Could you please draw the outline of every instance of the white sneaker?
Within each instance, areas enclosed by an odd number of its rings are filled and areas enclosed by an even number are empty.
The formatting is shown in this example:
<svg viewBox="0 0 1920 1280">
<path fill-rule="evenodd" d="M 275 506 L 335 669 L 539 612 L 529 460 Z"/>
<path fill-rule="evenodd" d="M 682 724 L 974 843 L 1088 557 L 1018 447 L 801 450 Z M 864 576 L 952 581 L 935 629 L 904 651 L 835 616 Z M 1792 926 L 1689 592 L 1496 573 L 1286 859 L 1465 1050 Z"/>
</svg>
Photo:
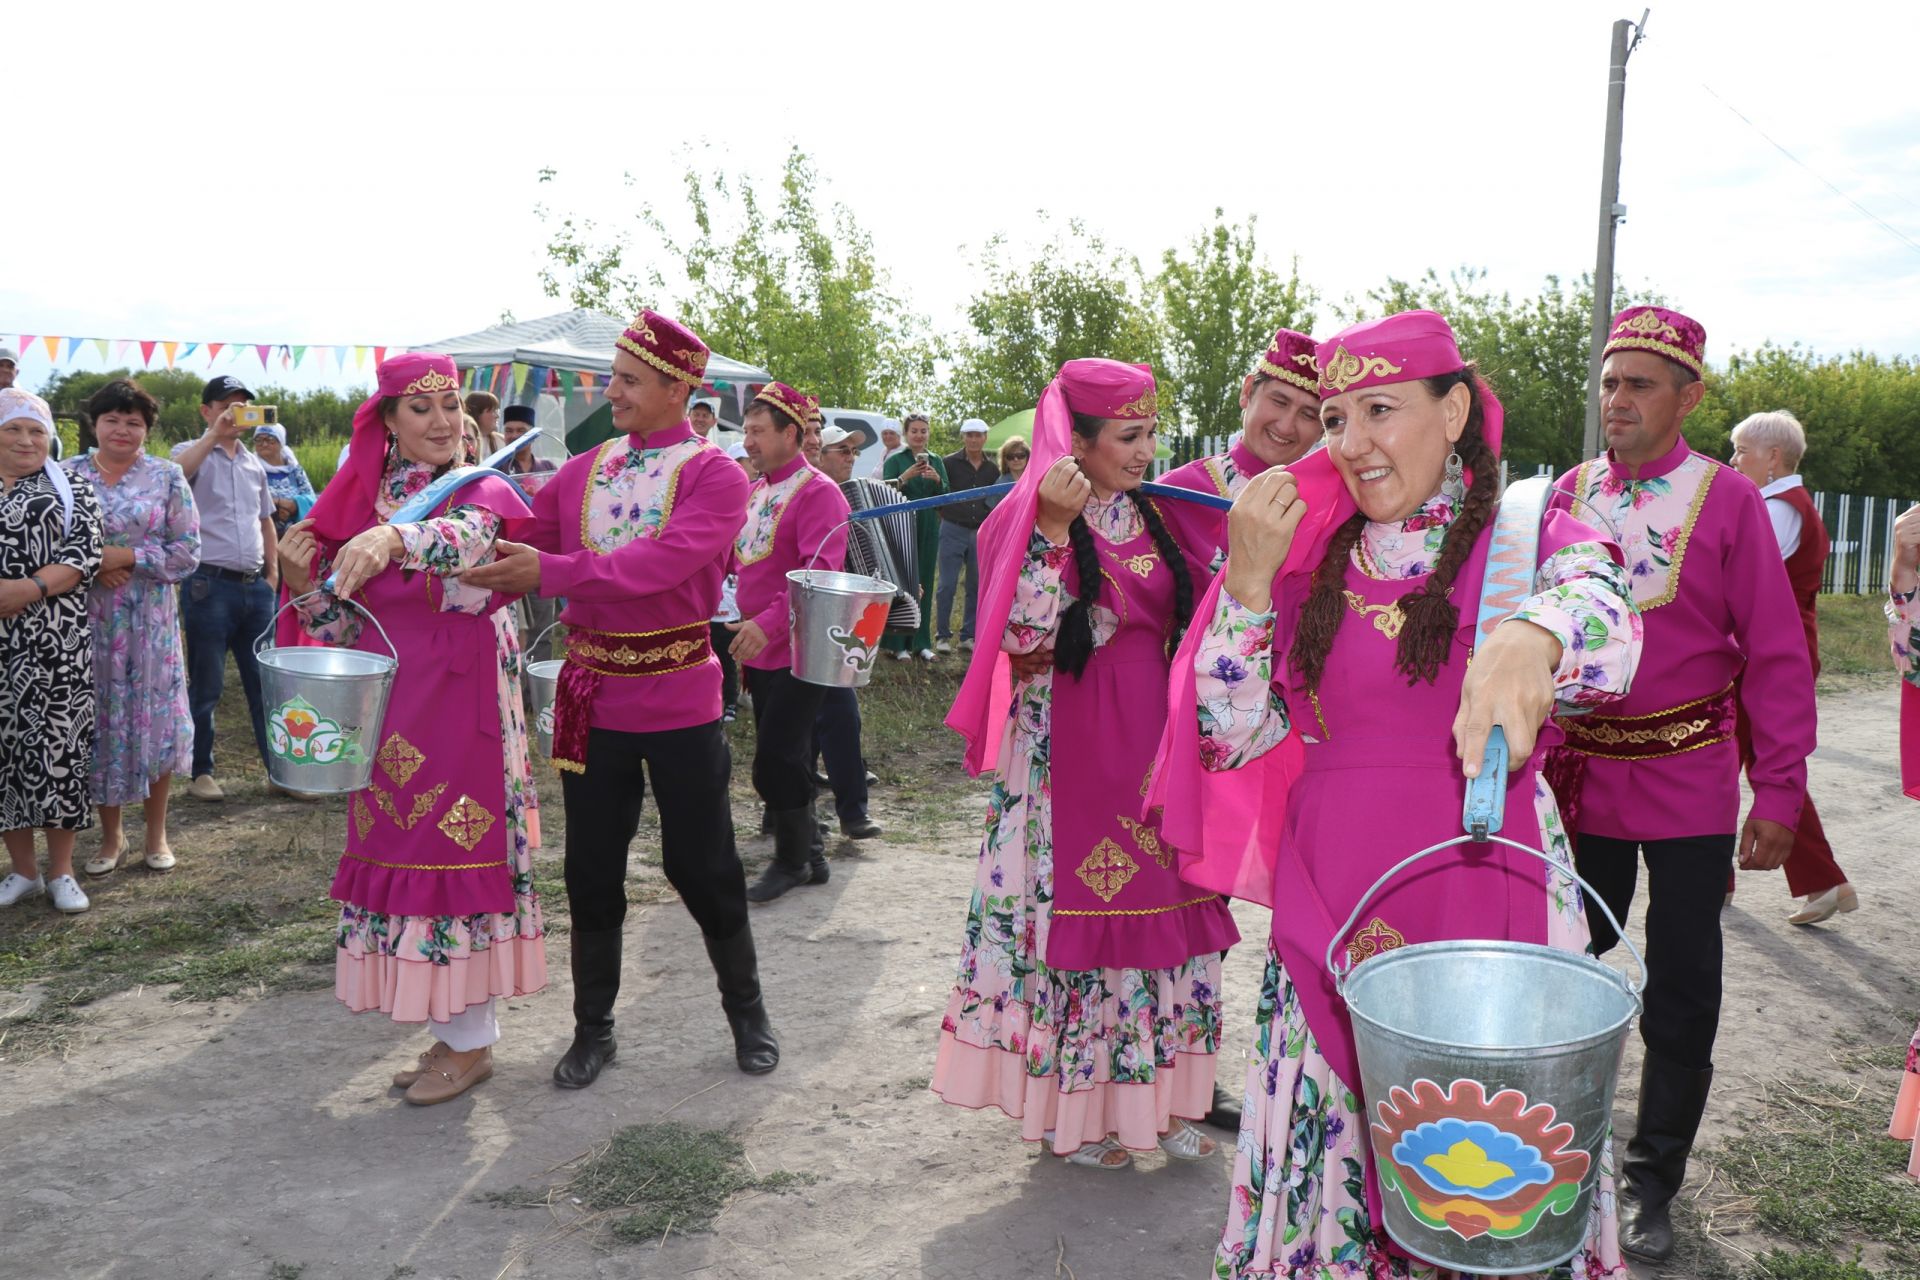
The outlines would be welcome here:
<svg viewBox="0 0 1920 1280">
<path fill-rule="evenodd" d="M 960 649 L 966 652 L 972 652 L 975 648 L 975 641 L 969 637 L 960 641 Z"/>
<path fill-rule="evenodd" d="M 42 894 L 46 889 L 44 879 L 38 876 L 30 879 L 15 873 L 10 873 L 4 880 L 0 880 L 0 907 L 12 906 L 25 899 Z"/>
<path fill-rule="evenodd" d="M 910 650 L 902 650 L 897 652 L 895 656 L 898 661 L 910 661 L 913 655 Z"/>
<path fill-rule="evenodd" d="M 935 660 L 937 655 L 932 649 L 922 649 L 919 655 L 923 661 L 931 662 Z"/>
<path fill-rule="evenodd" d="M 941 639 L 936 642 L 936 651 L 940 654 L 949 654 L 952 650 L 949 640 Z"/>
<path fill-rule="evenodd" d="M 75 878 L 69 875 L 55 877 L 46 883 L 46 891 L 56 909 L 64 913 L 75 914 L 87 911 L 90 907 L 90 901 Z"/>
</svg>

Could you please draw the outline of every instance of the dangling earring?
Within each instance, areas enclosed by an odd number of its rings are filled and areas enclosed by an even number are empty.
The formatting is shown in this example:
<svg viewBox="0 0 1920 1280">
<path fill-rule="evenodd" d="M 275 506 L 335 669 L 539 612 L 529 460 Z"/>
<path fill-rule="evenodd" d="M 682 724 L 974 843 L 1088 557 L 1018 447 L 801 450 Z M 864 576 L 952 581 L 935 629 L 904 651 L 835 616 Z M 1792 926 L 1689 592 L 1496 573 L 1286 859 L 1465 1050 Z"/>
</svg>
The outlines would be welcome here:
<svg viewBox="0 0 1920 1280">
<path fill-rule="evenodd" d="M 1463 460 L 1456 450 L 1450 452 L 1446 460 L 1441 492 L 1456 507 L 1463 501 L 1466 495 Z"/>
</svg>

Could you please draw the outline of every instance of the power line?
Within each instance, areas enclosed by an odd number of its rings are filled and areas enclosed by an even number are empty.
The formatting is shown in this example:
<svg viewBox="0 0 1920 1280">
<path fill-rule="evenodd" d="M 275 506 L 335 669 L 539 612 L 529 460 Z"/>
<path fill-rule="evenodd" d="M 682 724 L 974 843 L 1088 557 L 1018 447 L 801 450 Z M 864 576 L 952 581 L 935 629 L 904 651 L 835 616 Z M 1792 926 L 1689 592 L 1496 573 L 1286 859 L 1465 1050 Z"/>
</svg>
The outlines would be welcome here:
<svg viewBox="0 0 1920 1280">
<path fill-rule="evenodd" d="M 1920 243 L 1867 208 L 1844 190 L 1814 169 L 1716 92 L 1712 87 L 1702 82 L 1701 87 L 1788 159 L 1811 175 L 1866 217 L 1898 240 L 1907 248 L 1920 255 Z"/>
</svg>

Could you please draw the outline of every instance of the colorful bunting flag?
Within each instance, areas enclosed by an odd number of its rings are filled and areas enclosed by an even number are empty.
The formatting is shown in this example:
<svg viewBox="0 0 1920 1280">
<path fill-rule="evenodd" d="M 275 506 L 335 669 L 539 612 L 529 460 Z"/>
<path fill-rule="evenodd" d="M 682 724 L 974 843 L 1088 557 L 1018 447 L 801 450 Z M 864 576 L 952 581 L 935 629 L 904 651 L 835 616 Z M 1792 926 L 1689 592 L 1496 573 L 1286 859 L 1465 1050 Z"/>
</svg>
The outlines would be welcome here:
<svg viewBox="0 0 1920 1280">
<path fill-rule="evenodd" d="M 228 344 L 218 342 L 210 342 L 206 344 L 209 355 L 208 363 L 210 368 L 220 351 Z"/>
<path fill-rule="evenodd" d="M 61 340 L 60 336 L 46 336 L 42 339 L 47 349 L 50 361 L 57 363 L 59 358 L 59 351 Z"/>
<path fill-rule="evenodd" d="M 96 338 L 91 340 L 99 352 L 100 358 L 104 361 L 108 359 L 109 344 L 109 340 Z"/>
<path fill-rule="evenodd" d="M 166 340 L 159 344 L 165 356 L 166 364 L 169 369 L 174 367 L 177 350 L 180 344 L 176 341 Z"/>
<path fill-rule="evenodd" d="M 512 384 L 516 398 L 522 394 L 529 374 L 529 366 L 516 362 L 511 365 L 512 375 Z"/>
<path fill-rule="evenodd" d="M 152 354 L 158 343 L 152 340 L 142 340 L 138 342 L 143 358 L 143 365 L 150 367 Z"/>
</svg>

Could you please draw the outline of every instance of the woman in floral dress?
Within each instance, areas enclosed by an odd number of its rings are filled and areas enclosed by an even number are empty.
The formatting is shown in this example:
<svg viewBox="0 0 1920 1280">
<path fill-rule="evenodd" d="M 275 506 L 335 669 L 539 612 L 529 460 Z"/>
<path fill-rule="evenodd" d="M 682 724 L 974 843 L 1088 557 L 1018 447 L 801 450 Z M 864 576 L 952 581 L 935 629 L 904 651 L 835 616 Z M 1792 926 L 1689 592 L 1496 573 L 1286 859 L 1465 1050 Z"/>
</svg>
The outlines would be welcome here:
<svg viewBox="0 0 1920 1280">
<path fill-rule="evenodd" d="M 1905 511 L 1895 524 L 1895 559 L 1887 611 L 1891 646 L 1897 669 L 1903 681 L 1901 747 L 1903 784 L 1907 796 L 1920 800 L 1920 505 Z M 1916 1029 L 1908 1049 L 1902 1078 L 1889 1135 L 1914 1143 L 1906 1172 L 1920 1180 L 1920 1028 Z"/>
<path fill-rule="evenodd" d="M 943 1021 L 932 1087 L 947 1101 L 970 1108 L 995 1106 L 1021 1122 L 1021 1134 L 1080 1165 L 1117 1170 L 1157 1144 L 1176 1159 L 1205 1159 L 1216 1148 L 1187 1122 L 1210 1109 L 1220 1028 L 1218 988 L 1222 951 L 1238 939 L 1224 901 L 1183 884 L 1153 822 L 1140 820 L 1142 786 L 1164 721 L 1168 649 L 1190 611 L 1197 564 L 1176 545 L 1153 504 L 1137 491 L 1154 449 L 1155 389 L 1149 369 L 1105 360 L 1075 360 L 1064 366 L 1036 411 L 1033 465 L 982 528 L 981 644 L 948 722 L 970 739 L 969 768 L 996 774 L 954 988 Z"/>
<path fill-rule="evenodd" d="M 1536 752 L 1558 733 L 1540 726 L 1551 710 L 1575 711 L 1611 700 L 1626 688 L 1638 655 L 1639 619 L 1610 545 L 1560 513 L 1545 522 L 1532 596 L 1487 638 L 1474 633 L 1495 500 L 1501 420 L 1498 401 L 1461 358 L 1443 318 L 1413 311 L 1353 327 L 1318 347 L 1326 452 L 1251 480 L 1230 515 L 1230 558 L 1186 653 L 1195 681 L 1186 747 L 1207 771 L 1292 769 L 1270 895 L 1275 910 L 1227 1221 L 1213 1269 L 1216 1277 L 1429 1278 L 1449 1274 L 1404 1254 L 1380 1227 L 1382 1182 L 1376 1181 L 1347 1014 L 1323 968 L 1337 925 L 1381 872 L 1412 851 L 1457 835 L 1467 775 L 1478 772 L 1487 723 L 1506 727 L 1516 766 L 1507 783 L 1507 835 L 1571 868 L 1570 851 Z M 1347 948 L 1354 960 L 1406 943 L 1456 937 L 1510 938 L 1582 951 L 1588 936 L 1576 885 L 1524 855 L 1484 848 L 1432 858 L 1372 899 Z M 1609 1155 L 1604 1156 L 1586 1242 L 1560 1275 L 1620 1278 Z M 1297 538 L 1311 487 L 1320 506 L 1318 532 Z M 1169 799 L 1168 828 L 1183 834 L 1190 818 Z"/>
<path fill-rule="evenodd" d="M 425 1106 L 457 1096 L 492 1074 L 491 1046 L 500 1037 L 493 1000 L 540 990 L 546 978 L 540 909 L 532 884 L 532 852 L 538 840 L 520 682 L 521 656 L 507 598 L 458 582 L 458 571 L 491 560 L 496 539 L 531 518 L 519 496 L 497 477 L 472 481 L 442 500 L 428 518 L 399 526 L 387 523 L 397 509 L 451 467 L 461 445 L 461 407 L 450 358 L 404 354 L 379 365 L 377 391 L 357 411 L 348 467 L 281 544 L 282 568 L 297 597 L 335 574 L 335 586 L 298 604 L 306 632 L 324 643 L 386 653 L 381 634 L 340 601 L 358 594 L 391 638 L 400 659 L 370 783 L 350 801 L 347 843 L 331 892 L 343 905 L 337 933 L 336 993 L 354 1012 L 377 1008 L 401 1022 L 430 1022 L 436 1039 L 415 1068 L 394 1076 L 408 1102 Z M 295 767 L 322 752 L 324 724 L 313 707 L 291 703 L 269 710 L 269 747 Z"/>
<path fill-rule="evenodd" d="M 101 847 L 83 868 L 89 876 L 106 876 L 118 867 L 126 851 L 121 807 L 134 802 L 144 805 L 144 863 L 162 872 L 175 866 L 166 827 L 171 775 L 190 772 L 193 740 L 176 587 L 199 563 L 199 528 L 189 484 L 178 465 L 144 452 L 144 442 L 158 414 L 158 401 L 129 380 L 118 379 L 99 389 L 86 404 L 96 448 L 64 464 L 72 475 L 88 480 L 97 496 L 105 523 L 102 568 L 87 594 L 95 688 L 96 730 L 89 790 L 100 819 Z"/>
</svg>

